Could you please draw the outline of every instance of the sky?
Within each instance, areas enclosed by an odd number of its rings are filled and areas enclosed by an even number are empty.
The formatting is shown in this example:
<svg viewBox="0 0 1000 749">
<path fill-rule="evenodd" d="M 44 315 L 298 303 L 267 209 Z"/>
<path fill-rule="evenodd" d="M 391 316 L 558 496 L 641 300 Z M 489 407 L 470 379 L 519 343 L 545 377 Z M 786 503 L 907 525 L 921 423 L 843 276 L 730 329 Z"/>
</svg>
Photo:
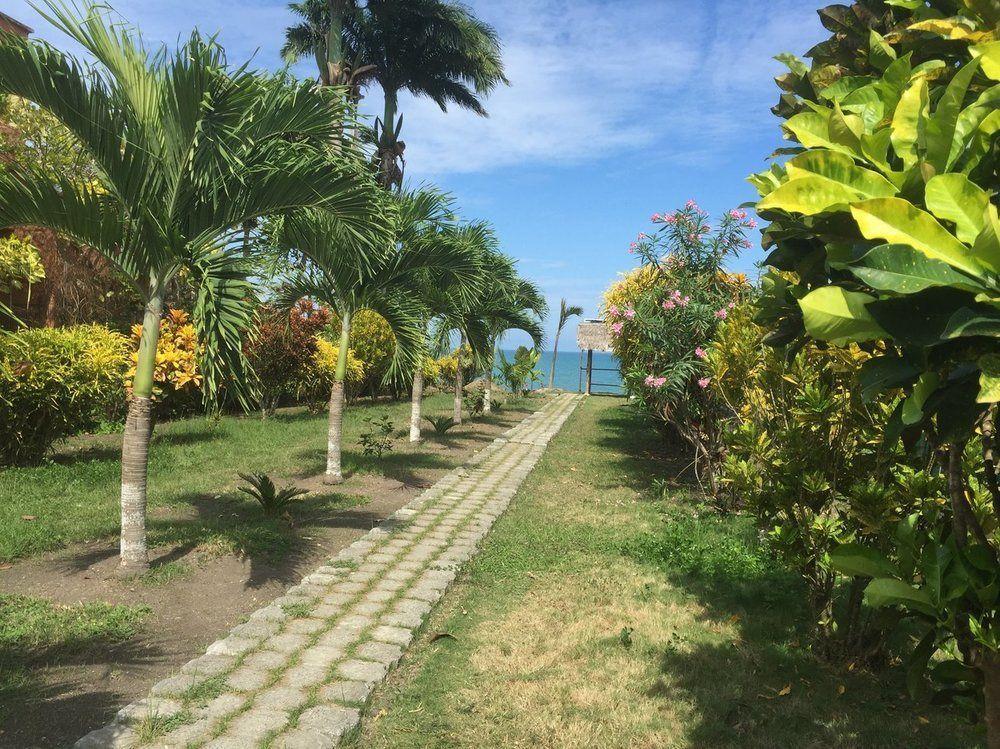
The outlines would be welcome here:
<svg viewBox="0 0 1000 749">
<path fill-rule="evenodd" d="M 636 263 L 626 249 L 638 232 L 650 229 L 650 215 L 674 209 L 693 198 L 714 216 L 755 198 L 745 176 L 766 167 L 769 154 L 782 143 L 778 120 L 769 111 L 779 95 L 772 78 L 785 70 L 772 56 L 787 51 L 801 55 L 825 36 L 815 11 L 819 0 L 468 0 L 467 5 L 499 32 L 510 86 L 497 90 L 487 99 L 488 119 L 452 108 L 445 114 L 433 102 L 403 96 L 400 102 L 407 153 L 407 179 L 411 184 L 432 183 L 454 193 L 462 218 L 491 220 L 506 252 L 519 260 L 520 273 L 540 283 L 556 316 L 561 297 L 584 308 L 585 316 L 597 316 L 602 290 Z M 257 68 L 280 69 L 283 29 L 295 20 L 284 2 L 263 0 L 109 0 L 113 8 L 141 30 L 147 42 L 173 45 L 194 27 L 218 35 L 233 63 L 252 59 Z M 73 47 L 24 0 L 0 0 L 0 10 L 34 28 L 36 35 L 72 51 Z M 751 271 L 764 254 L 755 246 L 732 264 L 735 270 Z M 381 95 L 376 87 L 365 94 L 364 111 L 381 112 Z M 568 324 L 560 350 L 575 349 L 575 323 Z M 294 68 L 302 77 L 313 77 L 312 62 L 307 61 Z M 521 334 L 510 334 L 504 346 L 527 342 Z M 549 344 L 556 323 L 549 315 Z"/>
</svg>

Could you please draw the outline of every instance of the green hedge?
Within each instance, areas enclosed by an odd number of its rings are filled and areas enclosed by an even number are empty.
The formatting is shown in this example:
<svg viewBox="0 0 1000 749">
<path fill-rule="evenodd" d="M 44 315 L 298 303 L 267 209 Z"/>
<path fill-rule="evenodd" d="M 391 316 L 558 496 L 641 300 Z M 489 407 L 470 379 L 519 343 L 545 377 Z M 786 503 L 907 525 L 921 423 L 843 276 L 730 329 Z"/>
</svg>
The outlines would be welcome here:
<svg viewBox="0 0 1000 749">
<path fill-rule="evenodd" d="M 128 366 L 128 339 L 97 324 L 62 328 L 28 329 L 8 334 L 0 334 L 0 464 L 24 465 L 39 462 L 55 441 L 71 434 L 95 427 L 125 403 L 124 376 Z"/>
</svg>

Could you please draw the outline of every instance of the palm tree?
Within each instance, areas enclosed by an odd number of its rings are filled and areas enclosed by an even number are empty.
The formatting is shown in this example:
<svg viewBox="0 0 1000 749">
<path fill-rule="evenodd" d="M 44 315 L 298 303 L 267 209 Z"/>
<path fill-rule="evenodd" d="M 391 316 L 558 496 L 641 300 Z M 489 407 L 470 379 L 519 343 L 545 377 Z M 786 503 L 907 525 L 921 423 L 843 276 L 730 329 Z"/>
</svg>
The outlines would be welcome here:
<svg viewBox="0 0 1000 749">
<path fill-rule="evenodd" d="M 549 386 L 549 390 L 553 389 L 558 349 L 559 338 L 564 327 L 570 318 L 574 316 L 581 316 L 583 313 L 583 307 L 574 305 L 572 306 L 567 305 L 566 299 L 562 298 L 560 302 L 560 313 L 553 346 L 553 357 L 550 371 Z"/>
<path fill-rule="evenodd" d="M 148 51 L 135 31 L 124 27 L 102 7 L 70 8 L 55 0 L 47 0 L 47 19 L 85 49 L 96 65 L 89 67 L 47 44 L 5 35 L 0 40 L 0 93 L 17 95 L 50 112 L 70 131 L 95 164 L 95 184 L 72 184 L 29 169 L 0 174 L 0 226 L 35 225 L 49 228 L 101 253 L 135 288 L 144 304 L 143 322 L 122 447 L 121 528 L 121 573 L 134 574 L 148 568 L 145 523 L 154 367 L 165 289 L 181 272 L 188 272 L 198 287 L 194 317 L 204 349 L 200 360 L 208 396 L 218 393 L 223 383 L 246 402 L 251 396 L 252 380 L 242 355 L 241 331 L 250 323 L 252 297 L 242 264 L 239 233 L 247 220 L 301 206 L 322 204 L 343 231 L 360 235 L 372 217 L 367 192 L 351 171 L 331 162 L 326 149 L 339 103 L 283 78 L 230 69 L 218 44 L 195 33 L 173 53 Z"/>
<path fill-rule="evenodd" d="M 311 260 L 310 268 L 290 281 L 281 296 L 282 303 L 289 306 L 303 297 L 309 297 L 334 309 L 341 320 L 339 353 L 329 404 L 328 444 L 325 483 L 342 483 L 342 428 L 344 408 L 344 392 L 352 319 L 361 309 L 371 310 L 384 318 L 396 337 L 396 351 L 386 380 L 399 380 L 413 372 L 419 364 L 425 337 L 423 323 L 428 314 L 423 296 L 428 280 L 446 286 L 456 280 L 466 283 L 477 276 L 478 266 L 470 253 L 453 243 L 421 241 L 421 236 L 443 213 L 443 196 L 435 191 L 420 191 L 395 199 L 385 194 L 383 200 L 392 216 L 393 239 L 374 254 L 344 235 L 326 212 L 311 210 L 298 213 L 285 219 L 275 232 L 275 239 L 284 249 L 298 251 Z"/>
<path fill-rule="evenodd" d="M 539 287 L 534 283 L 515 274 L 514 278 L 507 286 L 499 286 L 496 293 L 488 306 L 481 312 L 486 320 L 490 333 L 489 361 L 484 380 L 484 413 L 491 413 L 493 373 L 497 347 L 505 333 L 511 330 L 519 330 L 528 334 L 531 338 L 535 347 L 540 348 L 545 337 L 541 325 L 541 319 L 547 312 L 547 304 Z"/>
<path fill-rule="evenodd" d="M 358 90 L 376 81 L 384 93 L 384 114 L 376 121 L 377 159 L 383 185 L 402 187 L 404 143 L 399 140 L 403 119 L 398 115 L 398 94 L 405 90 L 417 96 L 428 96 L 446 111 L 448 104 L 456 104 L 483 116 L 487 114 L 481 98 L 500 84 L 506 84 L 499 40 L 494 29 L 474 16 L 461 4 L 444 0 L 372 0 L 345 13 L 331 25 L 329 5 L 323 0 L 302 0 L 289 6 L 303 21 L 287 30 L 282 55 L 292 63 L 310 54 L 321 58 L 339 22 L 343 37 L 340 52 L 345 60 L 351 61 L 349 78 L 344 81 Z"/>
</svg>

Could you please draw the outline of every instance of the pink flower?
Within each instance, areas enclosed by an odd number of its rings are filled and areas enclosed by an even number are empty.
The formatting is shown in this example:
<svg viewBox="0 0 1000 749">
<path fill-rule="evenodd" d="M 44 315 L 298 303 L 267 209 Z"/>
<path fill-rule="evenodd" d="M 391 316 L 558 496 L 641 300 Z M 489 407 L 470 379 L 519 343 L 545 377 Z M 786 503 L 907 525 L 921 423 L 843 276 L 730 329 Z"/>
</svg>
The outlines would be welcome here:
<svg viewBox="0 0 1000 749">
<path fill-rule="evenodd" d="M 634 319 L 636 315 L 635 311 L 632 307 L 628 307 L 624 312 L 624 316 L 628 319 Z"/>
<path fill-rule="evenodd" d="M 699 346 L 700 347 L 696 347 L 695 352 L 696 358 L 703 359 L 707 358 L 707 352 L 703 348 Z"/>
<path fill-rule="evenodd" d="M 695 208 L 699 208 L 695 200 L 691 199 L 690 199 L 686 202 L 685 207 L 689 209 Z"/>
<path fill-rule="evenodd" d="M 662 218 L 665 223 L 672 224 L 676 223 L 677 219 L 676 215 L 672 214 L 664 214 Z"/>
<path fill-rule="evenodd" d="M 662 221 L 663 217 L 660 213 L 656 213 L 652 215 L 651 220 L 654 223 L 658 223 Z"/>
<path fill-rule="evenodd" d="M 677 304 L 682 307 L 687 307 L 690 301 L 690 296 L 684 296 L 684 297 L 677 299 Z"/>
<path fill-rule="evenodd" d="M 698 384 L 700 388 L 704 389 L 708 387 L 712 379 L 707 377 L 706 378 L 702 378 L 698 380 Z"/>
<path fill-rule="evenodd" d="M 662 305 L 663 309 L 668 310 L 675 308 L 677 306 L 675 301 L 671 299 L 663 301 Z"/>
<path fill-rule="evenodd" d="M 741 221 L 747 217 L 747 215 L 745 211 L 737 209 L 732 209 L 728 215 L 733 219 Z"/>
<path fill-rule="evenodd" d="M 714 313 L 715 317 L 719 319 L 726 319 L 728 315 L 728 310 L 725 308 L 723 308 L 718 310 Z"/>
<path fill-rule="evenodd" d="M 619 322 L 611 324 L 611 328 L 614 334 L 619 335 L 621 334 L 623 327 L 623 323 Z"/>
<path fill-rule="evenodd" d="M 757 221 L 756 220 L 751 218 L 747 220 L 745 225 L 750 229 L 756 229 L 758 225 Z"/>
<path fill-rule="evenodd" d="M 666 382 L 666 377 L 656 377 L 651 374 L 645 378 L 644 383 L 647 387 L 654 388 L 661 388 Z"/>
<path fill-rule="evenodd" d="M 608 309 L 608 314 L 613 317 L 616 317 L 620 315 L 620 309 L 615 305 L 611 305 Z"/>
</svg>

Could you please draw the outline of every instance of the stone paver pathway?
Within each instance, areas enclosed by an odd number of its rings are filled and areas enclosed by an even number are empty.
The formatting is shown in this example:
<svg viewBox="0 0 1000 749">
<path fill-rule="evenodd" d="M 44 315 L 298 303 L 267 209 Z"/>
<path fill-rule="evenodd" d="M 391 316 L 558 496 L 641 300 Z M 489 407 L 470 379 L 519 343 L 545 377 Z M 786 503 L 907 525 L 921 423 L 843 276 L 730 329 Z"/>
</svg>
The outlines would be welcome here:
<svg viewBox="0 0 1000 749">
<path fill-rule="evenodd" d="M 398 662 L 420 626 L 502 512 L 581 397 L 563 393 L 489 445 L 464 466 L 453 471 L 333 559 L 208 648 L 207 652 L 152 688 L 149 697 L 120 710 L 113 723 L 89 734 L 76 743 L 77 749 L 136 747 L 246 749 L 254 747 L 318 749 L 333 747 L 359 723 L 360 713 L 372 690 Z"/>
</svg>

